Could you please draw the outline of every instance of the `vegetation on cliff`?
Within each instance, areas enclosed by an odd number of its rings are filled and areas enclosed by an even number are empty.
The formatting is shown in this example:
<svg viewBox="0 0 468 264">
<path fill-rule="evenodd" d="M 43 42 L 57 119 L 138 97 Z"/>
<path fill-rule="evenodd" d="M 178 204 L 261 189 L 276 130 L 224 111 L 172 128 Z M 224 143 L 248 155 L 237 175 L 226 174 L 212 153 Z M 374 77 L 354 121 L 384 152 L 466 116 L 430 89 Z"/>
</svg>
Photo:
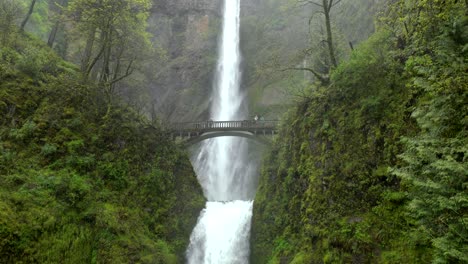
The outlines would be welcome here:
<svg viewBox="0 0 468 264">
<path fill-rule="evenodd" d="M 270 155 L 266 158 L 254 207 L 252 242 L 252 263 L 464 263 L 468 261 L 468 226 L 466 222 L 468 209 L 467 123 L 468 103 L 468 3 L 464 1 L 396 1 L 388 7 L 387 14 L 380 18 L 378 31 L 367 41 L 357 47 L 348 59 L 341 62 L 331 73 L 329 85 L 313 84 L 298 103 L 284 118 L 283 127 Z"/>
<path fill-rule="evenodd" d="M 108 79 L 95 81 L 84 78 L 78 66 L 63 60 L 43 42 L 28 34 L 20 33 L 14 24 L 9 26 L 10 32 L 2 32 L 2 44 L 0 48 L 0 263 L 179 263 L 183 261 L 183 256 L 191 230 L 204 203 L 203 195 L 186 154 L 173 143 L 156 122 L 152 123 L 126 105 L 114 94 L 110 93 Z"/>
<path fill-rule="evenodd" d="M 330 50 L 326 43 L 327 36 L 325 18 L 319 14 L 324 13 L 322 1 L 315 1 L 318 5 L 311 4 L 307 1 L 293 0 L 259 0 L 254 3 L 247 1 L 243 2 L 246 6 L 243 10 L 244 15 L 241 19 L 241 45 L 243 57 L 243 84 L 248 92 L 250 113 L 259 114 L 270 119 L 278 119 L 292 104 L 291 98 L 302 95 L 304 89 L 308 88 L 309 82 L 314 76 L 313 72 L 325 81 L 328 79 L 328 56 Z M 329 23 L 334 48 L 333 52 L 339 60 L 348 57 L 351 51 L 350 45 L 356 45 L 369 37 L 374 30 L 373 17 L 377 9 L 382 3 L 371 0 L 347 0 L 335 5 L 336 1 L 332 2 L 333 6 L 329 12 L 333 16 Z"/>
</svg>

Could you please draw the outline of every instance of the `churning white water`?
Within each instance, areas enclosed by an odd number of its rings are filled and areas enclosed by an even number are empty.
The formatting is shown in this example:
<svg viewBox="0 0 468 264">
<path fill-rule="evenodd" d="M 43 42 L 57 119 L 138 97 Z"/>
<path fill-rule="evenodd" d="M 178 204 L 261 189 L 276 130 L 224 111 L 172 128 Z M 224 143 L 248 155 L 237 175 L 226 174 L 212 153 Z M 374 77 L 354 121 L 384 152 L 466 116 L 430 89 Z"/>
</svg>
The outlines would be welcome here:
<svg viewBox="0 0 468 264">
<path fill-rule="evenodd" d="M 221 137 L 203 142 L 199 153 L 194 162 L 194 166 L 208 202 L 205 209 L 201 212 L 198 222 L 191 235 L 189 248 L 187 250 L 187 260 L 189 264 L 248 264 L 250 227 L 255 186 L 253 165 L 247 160 L 247 143 L 245 139 L 230 137 Z M 239 40 L 240 0 L 225 0 L 223 26 L 216 77 L 212 99 L 211 118 L 216 121 L 243 120 L 247 112 L 243 108 L 244 97 L 240 90 L 240 72 L 239 68 L 240 60 Z"/>
<path fill-rule="evenodd" d="M 188 255 L 188 263 L 218 263 L 243 264 L 248 263 L 249 253 L 249 244 L 250 224 L 252 213 L 252 202 L 246 201 L 233 201 L 231 202 L 207 202 L 206 207 L 201 213 L 198 224 L 192 232 Z"/>
</svg>

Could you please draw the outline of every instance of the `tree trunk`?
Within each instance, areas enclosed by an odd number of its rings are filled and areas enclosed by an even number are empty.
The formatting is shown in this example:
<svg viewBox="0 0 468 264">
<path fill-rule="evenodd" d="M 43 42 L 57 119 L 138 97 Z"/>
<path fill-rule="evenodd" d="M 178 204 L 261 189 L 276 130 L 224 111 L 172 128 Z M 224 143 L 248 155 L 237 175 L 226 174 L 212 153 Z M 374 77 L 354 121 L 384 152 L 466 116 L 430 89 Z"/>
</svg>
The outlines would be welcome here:
<svg viewBox="0 0 468 264">
<path fill-rule="evenodd" d="M 93 48 L 95 39 L 96 32 L 96 28 L 94 26 L 89 32 L 86 43 L 86 45 L 83 57 L 81 63 L 81 70 L 87 77 L 88 72 L 90 71 L 89 66 L 91 58 Z"/>
<path fill-rule="evenodd" d="M 49 36 L 47 45 L 52 48 L 55 41 L 56 36 L 60 26 L 60 19 L 61 18 L 57 18 L 53 28 L 52 28 L 51 32 Z M 59 7 L 58 14 L 59 17 L 61 16 L 63 11 L 61 7 Z M 61 3 L 62 8 L 66 3 L 67 5 L 67 0 L 62 0 Z"/>
<path fill-rule="evenodd" d="M 21 28 L 20 26 L 21 31 L 24 31 L 24 29 L 30 17 L 34 10 L 34 6 L 35 6 L 37 0 L 32 0 L 29 10 L 26 17 L 25 18 L 21 24 Z"/>
<path fill-rule="evenodd" d="M 52 48 L 55 41 L 56 35 L 58 31 L 59 25 L 59 21 L 57 21 L 52 29 L 48 39 L 47 45 L 51 48 Z"/>
<path fill-rule="evenodd" d="M 67 36 L 64 36 L 64 37 L 61 43 L 62 44 L 58 50 L 59 55 L 65 60 L 67 60 L 67 56 L 69 44 Z"/>
<path fill-rule="evenodd" d="M 335 56 L 335 52 L 333 44 L 333 39 L 331 25 L 330 13 L 331 7 L 328 0 L 323 0 L 323 6 L 325 18 L 327 37 L 327 41 L 329 52 L 330 60 L 333 67 L 337 67 L 337 61 Z"/>
<path fill-rule="evenodd" d="M 103 64 L 101 75 L 101 82 L 104 83 L 109 83 L 110 81 L 110 65 L 112 46 L 112 32 L 110 27 L 107 28 L 108 31 L 104 40 L 105 41 L 103 45 L 105 46 L 104 54 L 103 59 L 102 66 Z"/>
</svg>

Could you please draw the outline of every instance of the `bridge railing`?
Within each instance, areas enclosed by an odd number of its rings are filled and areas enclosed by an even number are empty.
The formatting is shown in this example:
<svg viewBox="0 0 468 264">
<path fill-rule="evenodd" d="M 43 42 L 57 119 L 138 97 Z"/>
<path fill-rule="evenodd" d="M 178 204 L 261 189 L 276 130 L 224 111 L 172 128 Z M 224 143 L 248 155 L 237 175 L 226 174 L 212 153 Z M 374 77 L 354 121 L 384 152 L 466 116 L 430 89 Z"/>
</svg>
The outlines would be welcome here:
<svg viewBox="0 0 468 264">
<path fill-rule="evenodd" d="M 240 121 L 211 121 L 195 122 L 173 123 L 170 125 L 170 129 L 174 131 L 199 131 L 208 130 L 238 129 L 244 130 L 251 129 L 276 129 L 278 125 L 279 121 L 275 120 L 244 120 Z"/>
</svg>

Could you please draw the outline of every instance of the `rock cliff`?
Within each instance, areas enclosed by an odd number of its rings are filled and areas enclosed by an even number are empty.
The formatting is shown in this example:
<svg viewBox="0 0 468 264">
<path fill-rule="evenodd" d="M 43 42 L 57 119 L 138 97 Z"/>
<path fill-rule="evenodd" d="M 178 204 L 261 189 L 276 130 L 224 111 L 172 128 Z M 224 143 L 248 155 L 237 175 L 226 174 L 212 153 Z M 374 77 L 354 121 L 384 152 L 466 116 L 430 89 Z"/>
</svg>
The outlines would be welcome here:
<svg viewBox="0 0 468 264">
<path fill-rule="evenodd" d="M 220 14 L 222 6 L 222 0 L 165 0 L 154 2 L 149 23 L 151 32 L 154 37 L 153 41 L 155 46 L 166 51 L 167 61 L 158 71 L 158 76 L 154 78 L 151 96 L 157 111 L 169 120 L 183 121 L 206 118 L 209 107 L 209 96 L 212 85 L 213 71 L 215 70 L 217 50 L 217 38 L 220 27 Z"/>
</svg>

